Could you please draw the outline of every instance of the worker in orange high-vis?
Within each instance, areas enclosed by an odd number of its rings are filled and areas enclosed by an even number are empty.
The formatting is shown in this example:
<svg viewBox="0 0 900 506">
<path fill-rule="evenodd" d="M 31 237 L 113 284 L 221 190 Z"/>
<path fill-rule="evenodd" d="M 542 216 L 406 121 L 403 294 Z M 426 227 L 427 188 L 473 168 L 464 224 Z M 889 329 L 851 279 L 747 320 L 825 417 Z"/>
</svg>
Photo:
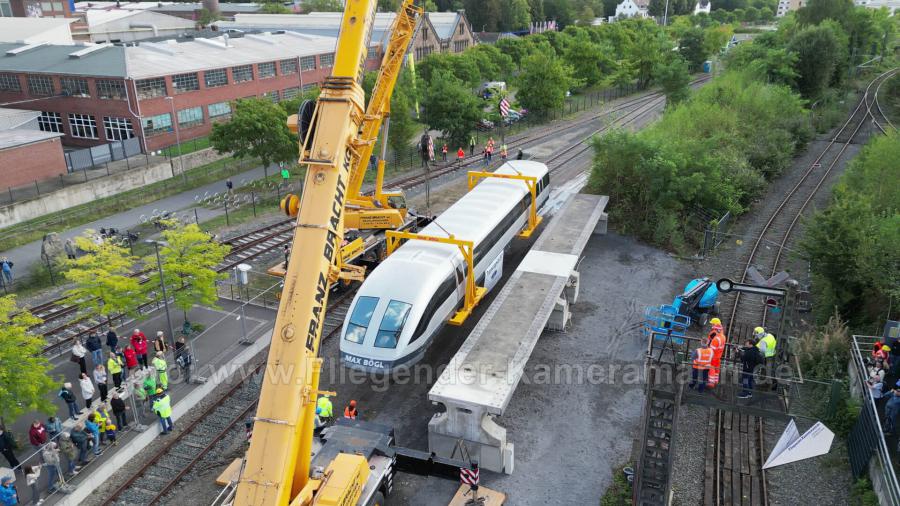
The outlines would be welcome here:
<svg viewBox="0 0 900 506">
<path fill-rule="evenodd" d="M 707 384 L 709 371 L 714 354 L 713 350 L 709 345 L 709 341 L 704 338 L 703 345 L 692 352 L 692 380 L 688 387 L 692 389 L 696 386 L 699 393 L 703 392 Z"/>
<path fill-rule="evenodd" d="M 725 349 L 726 341 L 724 332 L 714 330 L 710 331 L 708 337 L 711 348 L 713 352 L 713 356 L 710 368 L 708 386 L 713 387 L 718 384 L 720 377 L 720 372 L 721 358 Z"/>
<path fill-rule="evenodd" d="M 720 332 L 724 334 L 724 328 L 722 324 L 720 319 L 717 317 L 715 317 L 710 320 L 711 330 L 714 331 Z"/>
<path fill-rule="evenodd" d="M 345 408 L 344 413 L 345 418 L 353 419 L 357 419 L 359 414 L 358 410 L 356 406 L 357 404 L 355 400 L 351 400 Z"/>
</svg>

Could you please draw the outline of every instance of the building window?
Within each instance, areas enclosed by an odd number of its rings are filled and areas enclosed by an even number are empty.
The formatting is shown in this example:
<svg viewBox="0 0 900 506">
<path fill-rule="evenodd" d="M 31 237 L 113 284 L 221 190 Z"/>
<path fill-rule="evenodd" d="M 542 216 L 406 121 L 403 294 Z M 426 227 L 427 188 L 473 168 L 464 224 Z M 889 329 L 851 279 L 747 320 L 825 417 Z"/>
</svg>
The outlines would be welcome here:
<svg viewBox="0 0 900 506">
<path fill-rule="evenodd" d="M 42 112 L 38 119 L 38 123 L 40 131 L 59 133 L 64 133 L 61 114 L 56 112 Z"/>
<path fill-rule="evenodd" d="M 18 76 L 13 74 L 0 74 L 0 91 L 13 92 L 21 92 L 21 85 Z"/>
<path fill-rule="evenodd" d="M 296 59 L 287 59 L 285 60 L 281 60 L 279 63 L 282 75 L 287 75 L 296 74 L 298 70 L 298 65 Z"/>
<path fill-rule="evenodd" d="M 252 65 L 245 65 L 241 66 L 237 66 L 232 68 L 232 74 L 233 82 L 236 83 L 251 81 L 253 80 L 253 74 Z"/>
<path fill-rule="evenodd" d="M 13 15 L 10 2 L 7 0 L 0 0 L 0 17 L 13 17 Z"/>
<path fill-rule="evenodd" d="M 316 60 L 314 56 L 306 56 L 300 58 L 300 62 L 301 70 L 304 71 L 314 70 L 317 68 L 316 64 Z"/>
<path fill-rule="evenodd" d="M 275 91 L 264 92 L 261 96 L 261 98 L 267 99 L 271 101 L 273 103 L 278 103 L 280 99 L 279 98 L 279 93 L 276 89 Z"/>
<path fill-rule="evenodd" d="M 152 136 L 173 131 L 171 114 L 166 113 L 155 116 L 143 118 L 143 128 L 145 136 Z"/>
<path fill-rule="evenodd" d="M 319 58 L 319 63 L 321 68 L 328 68 L 333 66 L 334 62 L 334 56 L 333 52 L 328 54 L 320 55 Z"/>
<path fill-rule="evenodd" d="M 110 141 L 120 141 L 132 138 L 134 137 L 133 127 L 130 120 L 126 118 L 110 117 L 104 117 L 104 124 L 106 139 Z"/>
<path fill-rule="evenodd" d="M 210 119 L 217 118 L 221 118 L 225 117 L 230 116 L 231 112 L 231 107 L 229 102 L 221 102 L 208 105 L 208 114 Z"/>
<path fill-rule="evenodd" d="M 55 94 L 55 90 L 52 79 L 48 76 L 31 75 L 33 76 L 28 76 L 28 82 L 30 94 L 37 96 L 50 96 Z"/>
<path fill-rule="evenodd" d="M 454 52 L 458 53 L 464 51 L 468 46 L 468 42 L 467 40 L 464 40 L 460 41 L 454 41 Z"/>
<path fill-rule="evenodd" d="M 263 79 L 273 77 L 276 75 L 276 66 L 275 62 L 267 62 L 258 64 L 258 73 L 259 79 Z"/>
<path fill-rule="evenodd" d="M 74 138 L 98 139 L 97 127 L 95 118 L 92 116 L 84 114 L 69 114 L 70 133 Z"/>
<path fill-rule="evenodd" d="M 213 88 L 223 86 L 228 84 L 227 75 L 227 70 L 223 68 L 219 69 L 205 71 L 204 75 L 205 79 L 205 86 L 208 88 Z"/>
<path fill-rule="evenodd" d="M 422 40 L 427 40 L 428 38 L 428 29 L 427 27 L 423 27 L 422 30 Z"/>
<path fill-rule="evenodd" d="M 162 97 L 167 95 L 167 90 L 165 80 L 164 78 L 153 78 L 149 79 L 139 80 L 136 82 L 137 94 L 140 99 L 147 99 L 157 97 Z"/>
<path fill-rule="evenodd" d="M 377 48 L 375 47 L 369 47 L 368 50 L 367 55 L 367 59 L 372 59 L 377 58 L 378 54 Z"/>
<path fill-rule="evenodd" d="M 293 88 L 284 89 L 282 92 L 282 99 L 287 100 L 294 98 L 298 96 L 300 92 L 300 87 L 291 87 Z"/>
<path fill-rule="evenodd" d="M 177 111 L 178 121 L 179 128 L 188 128 L 203 124 L 203 114 L 202 107 L 194 107 Z"/>
<path fill-rule="evenodd" d="M 124 82 L 122 81 L 103 79 L 99 79 L 95 82 L 97 89 L 97 94 L 100 99 L 125 99 L 126 97 Z"/>
<path fill-rule="evenodd" d="M 199 82 L 197 73 L 189 73 L 185 74 L 175 75 L 172 78 L 174 91 L 176 94 L 199 90 Z"/>
<path fill-rule="evenodd" d="M 464 34 L 464 24 L 460 22 L 458 32 L 460 35 Z"/>
<path fill-rule="evenodd" d="M 318 83 L 310 83 L 302 86 L 302 90 L 304 93 L 315 89 L 318 88 Z"/>
<path fill-rule="evenodd" d="M 73 97 L 90 97 L 90 94 L 87 81 L 86 79 L 76 78 L 60 78 L 61 88 L 63 93 Z"/>
</svg>

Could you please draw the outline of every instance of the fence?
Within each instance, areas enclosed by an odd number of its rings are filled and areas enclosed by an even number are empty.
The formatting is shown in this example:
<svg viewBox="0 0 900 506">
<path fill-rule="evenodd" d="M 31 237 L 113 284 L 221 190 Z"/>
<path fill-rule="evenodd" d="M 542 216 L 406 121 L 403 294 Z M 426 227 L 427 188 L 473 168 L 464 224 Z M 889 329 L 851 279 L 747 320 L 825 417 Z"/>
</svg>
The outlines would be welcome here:
<svg viewBox="0 0 900 506">
<path fill-rule="evenodd" d="M 717 219 L 713 219 L 707 222 L 707 226 L 704 232 L 701 253 L 701 258 L 704 258 L 713 252 L 725 239 L 726 235 L 726 231 L 730 224 L 732 216 L 729 210 L 724 215 Z"/>
<path fill-rule="evenodd" d="M 100 166 L 112 161 L 122 160 L 143 153 L 140 138 L 135 137 L 128 139 L 82 149 L 65 152 L 65 159 L 69 173 L 79 170 L 84 170 Z"/>
<path fill-rule="evenodd" d="M 867 386 L 868 374 L 863 357 L 879 338 L 870 336 L 853 336 L 850 371 L 852 390 L 856 396 L 861 397 L 863 405 L 859 416 L 851 431 L 848 443 L 852 473 L 856 480 L 868 474 L 882 504 L 900 505 L 900 484 L 893 466 L 892 455 L 881 426 L 878 407 Z M 872 461 L 873 455 L 877 455 L 877 460 Z"/>
</svg>

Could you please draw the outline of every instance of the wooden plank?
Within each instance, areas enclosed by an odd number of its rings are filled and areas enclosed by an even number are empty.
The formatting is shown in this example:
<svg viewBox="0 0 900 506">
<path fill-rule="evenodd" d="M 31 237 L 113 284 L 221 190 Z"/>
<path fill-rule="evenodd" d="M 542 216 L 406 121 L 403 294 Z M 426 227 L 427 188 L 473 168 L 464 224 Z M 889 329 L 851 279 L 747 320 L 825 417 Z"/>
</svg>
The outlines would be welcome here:
<svg viewBox="0 0 900 506">
<path fill-rule="evenodd" d="M 500 492 L 492 490 L 480 485 L 477 492 L 479 499 L 484 498 L 483 506 L 500 506 L 505 503 L 506 495 Z M 460 486 L 453 498 L 450 502 L 448 506 L 464 506 L 467 502 L 473 498 L 468 485 L 460 485 Z"/>
<path fill-rule="evenodd" d="M 232 461 L 220 475 L 216 478 L 215 483 L 220 486 L 226 486 L 230 483 L 237 480 L 239 477 L 239 473 L 241 465 L 242 459 L 237 458 Z"/>
<path fill-rule="evenodd" d="M 718 465 L 716 454 L 715 440 L 716 430 L 716 423 L 715 410 L 709 410 L 710 415 L 708 421 L 708 425 L 706 435 L 706 445 L 704 473 L 704 504 L 715 504 L 715 483 L 714 479 L 716 466 Z"/>
<path fill-rule="evenodd" d="M 741 506 L 750 506 L 751 492 L 751 477 L 745 474 L 740 477 L 742 481 L 741 486 L 742 491 L 741 498 Z"/>
<path fill-rule="evenodd" d="M 741 476 L 738 470 L 732 470 L 732 504 L 736 506 L 740 506 L 741 502 L 741 493 L 742 481 Z"/>
<path fill-rule="evenodd" d="M 732 432 L 733 436 L 732 442 L 734 447 L 733 452 L 733 470 L 739 473 L 741 472 L 744 452 L 742 453 L 743 442 L 746 441 L 747 437 L 746 433 L 741 433 L 738 429 Z M 739 488 L 739 479 L 737 483 Z"/>
<path fill-rule="evenodd" d="M 751 476 L 751 500 L 750 502 L 751 506 L 762 506 L 762 496 L 761 477 L 757 476 Z"/>
<path fill-rule="evenodd" d="M 732 439 L 733 435 L 732 431 L 723 429 L 722 445 L 724 450 L 723 469 L 730 471 L 734 468 L 733 461 L 733 443 Z"/>
<path fill-rule="evenodd" d="M 723 470 L 722 474 L 723 484 L 722 503 L 726 506 L 733 506 L 732 501 L 732 473 L 727 470 Z"/>
<path fill-rule="evenodd" d="M 729 430 L 733 429 L 732 428 L 732 417 L 733 413 L 731 411 L 723 410 L 724 421 L 723 428 Z"/>
<path fill-rule="evenodd" d="M 741 452 L 740 469 L 742 474 L 746 475 L 750 475 L 750 442 L 753 438 L 753 434 L 743 434 L 741 442 Z"/>
<path fill-rule="evenodd" d="M 748 415 L 746 415 L 742 414 L 741 416 L 740 414 L 740 432 L 743 433 L 747 433 L 748 431 Z"/>
</svg>

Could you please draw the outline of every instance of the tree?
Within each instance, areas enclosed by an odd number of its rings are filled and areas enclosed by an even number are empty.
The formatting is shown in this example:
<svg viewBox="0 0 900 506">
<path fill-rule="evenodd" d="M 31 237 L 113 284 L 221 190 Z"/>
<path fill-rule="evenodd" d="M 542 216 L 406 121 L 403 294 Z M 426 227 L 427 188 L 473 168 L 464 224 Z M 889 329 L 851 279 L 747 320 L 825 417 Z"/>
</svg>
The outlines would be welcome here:
<svg viewBox="0 0 900 506">
<path fill-rule="evenodd" d="M 217 12 L 212 12 L 205 8 L 201 8 L 198 12 L 197 24 L 201 27 L 206 27 L 210 25 L 214 22 L 220 19 L 220 14 Z"/>
<path fill-rule="evenodd" d="M 537 21 L 544 20 L 544 15 L 543 0 L 528 0 L 530 15 L 530 19 L 533 21 Z"/>
<path fill-rule="evenodd" d="M 673 106 L 687 99 L 690 94 L 690 74 L 686 62 L 680 58 L 675 58 L 667 64 L 660 63 L 654 71 L 655 79 L 662 88 L 667 100 L 667 106 Z"/>
<path fill-rule="evenodd" d="M 585 86 L 589 87 L 601 83 L 605 72 L 612 74 L 615 64 L 608 56 L 611 51 L 607 51 L 599 45 L 592 42 L 586 33 L 579 33 L 567 43 L 562 55 L 565 63 L 574 69 L 574 76 Z"/>
<path fill-rule="evenodd" d="M 471 130 L 482 117 L 482 102 L 467 88 L 464 83 L 446 71 L 438 71 L 432 78 L 425 90 L 422 102 L 425 121 L 429 129 L 441 131 L 446 139 L 453 145 L 458 146 L 464 145 Z"/>
<path fill-rule="evenodd" d="M 283 5 L 284 4 L 273 2 L 264 2 L 258 12 L 262 14 L 290 14 L 293 12 Z"/>
<path fill-rule="evenodd" d="M 99 245 L 91 239 L 96 233 L 92 230 L 86 230 L 83 236 L 75 238 L 76 246 L 87 253 L 83 256 L 67 262 L 69 268 L 63 275 L 76 286 L 66 292 L 69 302 L 77 305 L 88 314 L 105 316 L 110 323 L 112 316 L 123 314 L 133 314 L 137 308 L 145 299 L 145 291 L 139 281 L 138 277 L 134 276 L 136 258 L 130 255 L 127 249 L 108 241 L 102 241 Z"/>
<path fill-rule="evenodd" d="M 544 54 L 536 53 L 527 57 L 523 60 L 521 73 L 518 78 L 518 87 L 517 100 L 531 113 L 543 118 L 564 106 L 566 94 L 572 88 L 577 86 L 581 83 L 575 78 L 573 69 L 558 58 L 547 58 Z"/>
<path fill-rule="evenodd" d="M 486 31 L 490 32 L 497 31 L 502 17 L 502 11 L 501 0 L 464 0 L 465 12 L 474 31 Z"/>
<path fill-rule="evenodd" d="M 210 137 L 211 146 L 219 153 L 230 153 L 239 158 L 252 157 L 259 158 L 265 170 L 273 163 L 295 161 L 298 155 L 298 142 L 296 136 L 287 129 L 287 113 L 279 106 L 266 99 L 252 98 L 239 100 L 234 104 L 232 119 L 226 123 L 214 123 Z"/>
<path fill-rule="evenodd" d="M 684 33 L 679 42 L 679 52 L 681 56 L 689 65 L 695 69 L 699 69 L 707 58 L 706 43 L 704 31 L 698 28 L 692 28 Z"/>
<path fill-rule="evenodd" d="M 402 152 L 409 144 L 411 138 L 419 127 L 413 117 L 415 102 L 412 74 L 408 67 L 404 67 L 399 76 L 391 100 L 391 111 L 388 143 L 395 152 Z"/>
<path fill-rule="evenodd" d="M 671 52 L 672 44 L 668 38 L 654 22 L 647 20 L 627 20 L 621 23 L 627 23 L 633 30 L 633 36 L 625 51 L 627 59 L 634 65 L 639 88 L 647 88 L 652 78 L 652 72 L 657 63 L 661 62 Z"/>
<path fill-rule="evenodd" d="M 803 25 L 817 25 L 826 19 L 830 19 L 841 22 L 845 19 L 854 8 L 853 4 L 851 0 L 810 0 L 807 5 L 797 10 L 796 16 L 798 21 Z"/>
<path fill-rule="evenodd" d="M 40 319 L 34 316 L 28 310 L 16 310 L 15 295 L 0 297 L 0 386 L 0 421 L 13 420 L 26 413 L 37 410 L 49 415 L 56 411 L 54 404 L 48 399 L 48 395 L 57 385 L 52 373 L 52 364 L 41 354 L 45 344 L 42 338 L 29 332 L 29 328 L 40 323 Z"/>
<path fill-rule="evenodd" d="M 789 51 L 797 56 L 797 62 L 795 68 L 797 75 L 797 87 L 801 94 L 809 99 L 820 96 L 830 82 L 835 70 L 840 50 L 837 39 L 833 31 L 826 27 L 817 26 L 803 29 L 792 39 L 789 45 Z"/>
<path fill-rule="evenodd" d="M 502 0 L 501 4 L 503 14 L 500 19 L 498 25 L 499 31 L 511 31 L 527 29 L 531 22 L 530 6 L 527 0 Z"/>
<path fill-rule="evenodd" d="M 343 2 L 339 0 L 305 0 L 302 5 L 305 13 L 314 12 L 343 12 Z"/>
<path fill-rule="evenodd" d="M 194 305 L 198 305 L 215 308 L 218 297 L 215 282 L 227 278 L 227 273 L 218 273 L 215 269 L 224 259 L 231 247 L 213 241 L 208 233 L 201 230 L 198 225 L 192 223 L 167 229 L 161 232 L 166 245 L 160 246 L 159 251 L 162 266 L 163 278 L 167 287 L 167 295 L 174 297 L 174 306 L 182 310 L 187 321 L 187 314 Z M 148 286 L 160 287 L 159 272 L 155 271 L 151 276 Z M 144 260 L 145 265 L 156 265 L 155 253 Z"/>
<path fill-rule="evenodd" d="M 279 102 L 278 105 L 287 115 L 297 114 L 299 113 L 299 109 L 303 102 L 309 100 L 316 100 L 320 93 L 320 89 L 316 86 L 304 91 L 299 95 L 289 99 L 285 99 Z"/>
<path fill-rule="evenodd" d="M 556 20 L 560 27 L 564 27 L 573 23 L 575 15 L 575 11 L 573 6 L 571 0 L 543 0 L 545 19 Z"/>
</svg>

